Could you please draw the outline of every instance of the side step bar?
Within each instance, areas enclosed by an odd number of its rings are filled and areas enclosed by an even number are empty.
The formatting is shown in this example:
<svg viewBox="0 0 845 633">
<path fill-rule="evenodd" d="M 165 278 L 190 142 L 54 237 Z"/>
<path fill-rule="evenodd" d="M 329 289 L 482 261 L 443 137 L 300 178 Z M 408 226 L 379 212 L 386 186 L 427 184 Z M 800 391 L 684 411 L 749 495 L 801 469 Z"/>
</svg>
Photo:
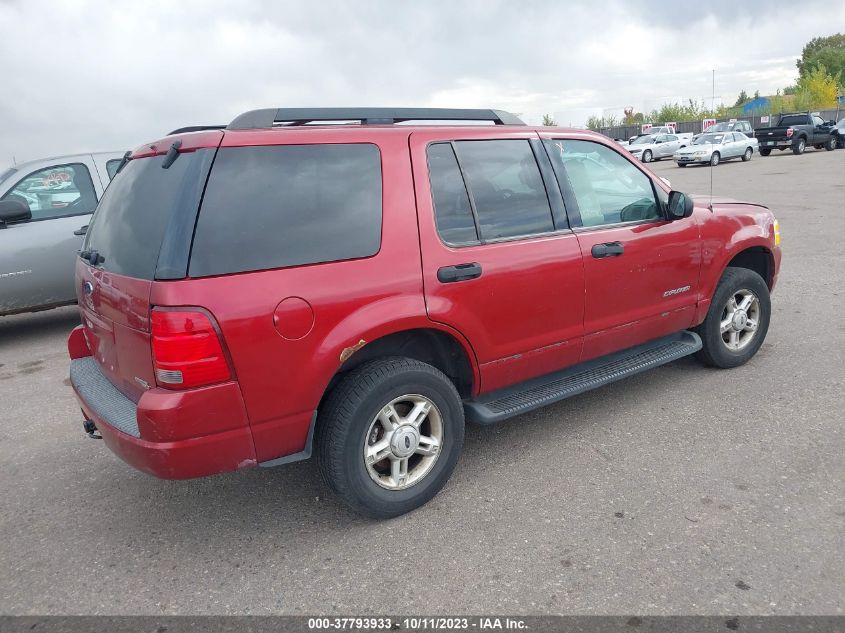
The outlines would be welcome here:
<svg viewBox="0 0 845 633">
<path fill-rule="evenodd" d="M 488 425 L 582 393 L 670 362 L 694 353 L 703 347 L 700 338 L 696 333 L 685 331 L 618 352 L 516 385 L 483 395 L 476 399 L 463 402 L 467 421 Z"/>
</svg>

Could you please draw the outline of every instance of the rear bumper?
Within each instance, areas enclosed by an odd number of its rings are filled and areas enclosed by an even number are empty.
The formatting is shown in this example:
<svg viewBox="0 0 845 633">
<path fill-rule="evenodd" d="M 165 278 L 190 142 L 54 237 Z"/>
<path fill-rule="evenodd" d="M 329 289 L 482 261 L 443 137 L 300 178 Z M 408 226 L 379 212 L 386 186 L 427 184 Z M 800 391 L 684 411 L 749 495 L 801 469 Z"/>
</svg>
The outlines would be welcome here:
<svg viewBox="0 0 845 633">
<path fill-rule="evenodd" d="M 72 360 L 70 370 L 71 382 L 85 417 L 96 425 L 107 446 L 122 459 L 137 469 L 163 479 L 183 479 L 205 476 L 255 466 L 256 460 L 253 441 L 239 389 L 234 382 L 190 391 L 176 392 L 156 388 L 146 391 L 137 404 L 125 396 L 102 374 L 95 359 L 89 356 Z M 214 432 L 197 433 L 201 425 Z"/>
<path fill-rule="evenodd" d="M 777 139 L 773 140 L 762 140 L 758 141 L 760 149 L 778 149 L 780 150 L 792 148 L 795 144 L 796 146 L 798 141 L 794 142 L 790 139 Z"/>
</svg>

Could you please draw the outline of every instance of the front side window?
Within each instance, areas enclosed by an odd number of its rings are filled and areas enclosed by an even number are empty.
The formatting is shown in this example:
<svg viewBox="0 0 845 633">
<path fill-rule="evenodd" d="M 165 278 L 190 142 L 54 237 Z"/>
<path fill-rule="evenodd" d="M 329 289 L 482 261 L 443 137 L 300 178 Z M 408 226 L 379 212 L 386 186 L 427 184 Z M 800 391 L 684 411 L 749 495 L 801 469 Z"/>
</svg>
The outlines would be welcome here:
<svg viewBox="0 0 845 633">
<path fill-rule="evenodd" d="M 28 206 L 34 220 L 92 213 L 97 205 L 97 198 L 88 168 L 83 164 L 72 164 L 51 166 L 28 174 L 3 196 L 2 200 L 16 200 Z"/>
<path fill-rule="evenodd" d="M 382 181 L 380 152 L 377 146 L 370 144 L 316 144 L 221 148 L 217 153 L 202 202 L 193 243 L 189 271 L 191 276 L 206 276 L 368 257 L 377 253 L 381 243 L 382 213 Z"/>
<path fill-rule="evenodd" d="M 608 147 L 591 141 L 555 139 L 544 141 L 559 182 L 565 178 L 577 204 L 579 217 L 569 217 L 573 226 L 589 227 L 636 221 L 657 219 L 661 217 L 653 186 L 650 178 L 629 161 Z"/>
<path fill-rule="evenodd" d="M 478 218 L 480 237 L 485 241 L 547 233 L 555 230 L 548 198 L 535 156 L 527 139 L 460 141 L 455 143 L 457 156 L 466 178 L 466 183 L 473 200 Z"/>
</svg>

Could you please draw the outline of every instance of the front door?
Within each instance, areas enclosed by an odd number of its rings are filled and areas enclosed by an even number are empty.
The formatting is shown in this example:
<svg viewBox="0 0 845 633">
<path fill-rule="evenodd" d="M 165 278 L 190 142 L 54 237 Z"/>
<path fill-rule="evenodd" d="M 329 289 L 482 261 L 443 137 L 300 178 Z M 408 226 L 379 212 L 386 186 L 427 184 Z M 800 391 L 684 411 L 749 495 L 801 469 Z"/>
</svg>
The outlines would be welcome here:
<svg viewBox="0 0 845 633">
<path fill-rule="evenodd" d="M 562 187 L 571 224 L 578 238 L 583 256 L 585 276 L 585 336 L 582 360 L 587 360 L 682 330 L 692 325 L 700 266 L 698 227 L 694 218 L 669 222 L 662 216 L 667 194 L 660 183 L 615 149 L 589 139 L 561 139 L 548 135 L 544 142 Z"/>
<path fill-rule="evenodd" d="M 0 230 L 0 314 L 70 303 L 75 300 L 74 273 L 75 258 L 83 240 L 83 227 L 88 224 L 102 190 L 92 163 L 86 160 L 67 164 L 54 165 L 28 173 L 18 180 L 0 199 L 20 201 L 29 207 L 32 217 L 29 221 L 9 225 Z"/>
<path fill-rule="evenodd" d="M 577 363 L 582 344 L 584 276 L 578 239 L 568 227 L 563 204 L 548 159 L 535 132 L 504 132 L 500 138 L 491 138 L 489 129 L 415 132 L 410 136 L 419 221 L 426 304 L 429 317 L 460 332 L 472 344 L 480 369 L 483 393 Z"/>
</svg>

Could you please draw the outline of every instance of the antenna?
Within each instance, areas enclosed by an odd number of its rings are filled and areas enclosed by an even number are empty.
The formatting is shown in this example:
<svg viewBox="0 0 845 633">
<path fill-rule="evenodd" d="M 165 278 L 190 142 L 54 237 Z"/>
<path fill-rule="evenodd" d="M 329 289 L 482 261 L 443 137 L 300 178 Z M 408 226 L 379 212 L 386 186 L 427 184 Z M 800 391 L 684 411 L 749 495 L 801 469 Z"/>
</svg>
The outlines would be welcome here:
<svg viewBox="0 0 845 633">
<path fill-rule="evenodd" d="M 713 172 L 714 166 L 711 158 L 710 167 L 710 195 L 709 208 L 712 214 L 713 212 Z M 712 71 L 711 103 L 711 109 L 715 116 L 715 68 Z"/>
</svg>

